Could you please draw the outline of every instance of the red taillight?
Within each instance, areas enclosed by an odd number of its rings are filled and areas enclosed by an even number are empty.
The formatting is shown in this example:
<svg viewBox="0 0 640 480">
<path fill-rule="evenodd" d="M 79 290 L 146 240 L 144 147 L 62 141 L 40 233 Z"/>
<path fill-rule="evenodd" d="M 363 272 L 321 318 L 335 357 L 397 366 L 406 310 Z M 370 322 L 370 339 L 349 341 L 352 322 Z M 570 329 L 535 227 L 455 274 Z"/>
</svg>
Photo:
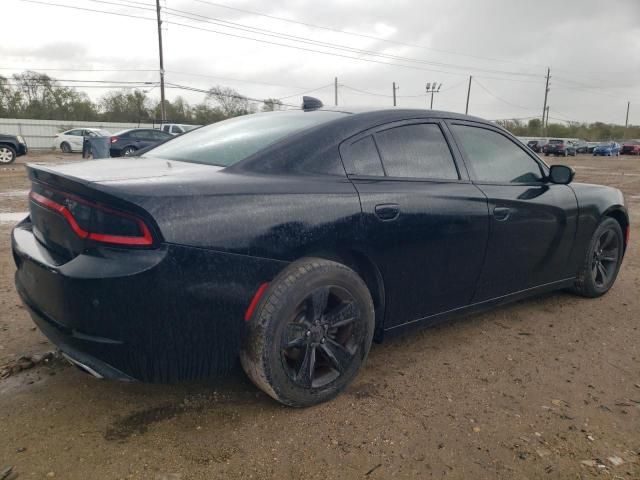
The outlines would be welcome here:
<svg viewBox="0 0 640 480">
<path fill-rule="evenodd" d="M 112 136 L 110 139 L 110 143 L 116 143 L 118 141 L 118 137 Z"/>
<path fill-rule="evenodd" d="M 250 303 L 245 313 L 244 320 L 248 322 L 251 318 L 260 300 L 264 294 L 267 289 L 269 284 L 265 282 L 260 285 Z"/>
<path fill-rule="evenodd" d="M 29 197 L 36 203 L 63 216 L 75 234 L 81 238 L 85 238 L 97 242 L 126 246 L 152 246 L 153 238 L 149 229 L 143 220 L 133 215 L 117 211 L 85 200 L 69 194 L 50 190 L 46 190 L 62 200 L 63 204 L 32 190 Z M 85 218 L 81 220 L 77 219 L 72 210 L 78 210 L 82 209 L 82 213 Z"/>
</svg>

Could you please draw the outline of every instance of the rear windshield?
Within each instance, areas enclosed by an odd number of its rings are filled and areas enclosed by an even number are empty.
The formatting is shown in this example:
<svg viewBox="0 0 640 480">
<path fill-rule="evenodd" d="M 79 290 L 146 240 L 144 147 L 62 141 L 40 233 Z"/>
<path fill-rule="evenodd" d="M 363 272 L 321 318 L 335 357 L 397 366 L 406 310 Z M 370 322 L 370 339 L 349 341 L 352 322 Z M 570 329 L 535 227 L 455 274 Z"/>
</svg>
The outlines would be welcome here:
<svg viewBox="0 0 640 480">
<path fill-rule="evenodd" d="M 156 157 L 164 159 L 207 164 L 226 167 L 237 163 L 273 143 L 296 132 L 342 117 L 346 113 L 326 111 L 305 112 L 301 111 L 282 112 L 254 114 L 237 117 L 205 126 L 178 137 L 148 152 L 145 156 Z"/>
<path fill-rule="evenodd" d="M 562 140 L 558 140 L 554 139 L 549 141 L 549 144 L 562 144 L 565 142 Z"/>
</svg>

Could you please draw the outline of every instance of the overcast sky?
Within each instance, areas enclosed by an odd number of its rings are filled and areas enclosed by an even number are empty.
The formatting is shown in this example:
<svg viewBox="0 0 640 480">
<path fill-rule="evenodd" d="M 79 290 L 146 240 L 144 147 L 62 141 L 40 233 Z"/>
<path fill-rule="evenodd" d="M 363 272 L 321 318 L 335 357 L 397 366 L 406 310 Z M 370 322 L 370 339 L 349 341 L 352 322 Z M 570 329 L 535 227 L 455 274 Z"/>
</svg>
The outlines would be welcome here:
<svg viewBox="0 0 640 480">
<path fill-rule="evenodd" d="M 442 82 L 442 90 L 435 95 L 434 108 L 464 113 L 469 74 L 473 76 L 469 113 L 491 119 L 536 117 L 542 114 L 546 68 L 551 67 L 550 118 L 624 123 L 627 101 L 631 101 L 630 123 L 640 124 L 640 0 L 438 0 L 160 0 L 163 8 L 166 82 L 202 89 L 218 84 L 232 87 L 251 98 L 290 97 L 282 101 L 299 105 L 302 92 L 323 87 L 312 94 L 333 105 L 333 80 L 338 76 L 340 105 L 392 105 L 392 81 L 398 83 L 398 106 L 426 107 L 425 83 Z M 60 69 L 45 72 L 71 86 L 73 80 L 137 81 L 158 82 L 158 43 L 153 0 L 36 0 L 42 2 L 118 13 L 114 15 L 11 0 L 2 0 L 4 16 L 0 46 L 0 74 L 6 76 L 28 69 Z M 190 102 L 201 102 L 204 94 L 167 89 L 169 100 L 180 94 Z M 95 99 L 106 92 L 99 88 L 82 88 Z M 159 97 L 159 88 L 147 85 L 150 95 Z M 95 70 L 147 70 L 157 71 L 100 71 Z"/>
</svg>

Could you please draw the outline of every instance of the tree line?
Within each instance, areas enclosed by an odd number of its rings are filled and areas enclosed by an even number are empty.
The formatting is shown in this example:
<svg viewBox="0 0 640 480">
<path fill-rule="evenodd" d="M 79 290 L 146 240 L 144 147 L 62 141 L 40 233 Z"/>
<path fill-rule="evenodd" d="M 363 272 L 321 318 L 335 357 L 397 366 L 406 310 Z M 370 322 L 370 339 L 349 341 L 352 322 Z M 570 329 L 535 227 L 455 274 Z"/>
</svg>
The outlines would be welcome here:
<svg viewBox="0 0 640 480">
<path fill-rule="evenodd" d="M 497 122 L 516 136 L 529 137 L 564 138 L 576 138 L 591 141 L 601 141 L 631 139 L 640 139 L 640 126 L 629 126 L 626 130 L 624 125 L 609 124 L 601 122 L 590 123 L 568 122 L 567 124 L 557 123 L 549 123 L 543 132 L 541 128 L 542 124 L 541 119 L 530 119 L 527 123 L 517 120 L 502 120 Z"/>
<path fill-rule="evenodd" d="M 31 71 L 27 71 L 8 78 L 0 76 L 0 118 L 23 118 L 49 120 L 96 121 L 115 122 L 157 122 L 161 117 L 160 101 L 151 98 L 146 91 L 139 88 L 110 91 L 96 101 L 92 101 L 88 95 L 71 87 L 63 86 L 55 79 L 46 74 Z M 255 112 L 280 110 L 283 102 L 272 97 L 261 102 L 253 101 L 233 89 L 222 86 L 215 86 L 207 91 L 203 102 L 192 105 L 179 95 L 171 101 L 165 99 L 165 111 L 167 120 L 174 123 L 197 124 L 207 124 L 228 118 Z"/>
<path fill-rule="evenodd" d="M 87 94 L 70 87 L 62 86 L 59 81 L 43 73 L 28 71 L 7 78 L 0 75 L 0 117 L 55 120 L 156 123 L 161 118 L 159 101 L 151 98 L 146 91 L 138 88 L 111 91 L 96 101 L 92 101 Z M 191 104 L 179 96 L 165 102 L 166 117 L 170 122 L 202 125 L 241 115 L 263 111 L 279 110 L 284 106 L 279 99 L 269 98 L 257 103 L 229 87 L 215 86 L 208 90 L 202 103 Z M 630 138 L 640 139 L 640 126 L 631 126 L 625 131 L 625 126 L 600 122 L 589 123 L 549 123 L 542 134 L 540 119 L 532 119 L 525 123 L 519 120 L 505 120 L 497 122 L 517 136 L 535 136 L 569 138 L 580 138 L 593 141 Z"/>
</svg>

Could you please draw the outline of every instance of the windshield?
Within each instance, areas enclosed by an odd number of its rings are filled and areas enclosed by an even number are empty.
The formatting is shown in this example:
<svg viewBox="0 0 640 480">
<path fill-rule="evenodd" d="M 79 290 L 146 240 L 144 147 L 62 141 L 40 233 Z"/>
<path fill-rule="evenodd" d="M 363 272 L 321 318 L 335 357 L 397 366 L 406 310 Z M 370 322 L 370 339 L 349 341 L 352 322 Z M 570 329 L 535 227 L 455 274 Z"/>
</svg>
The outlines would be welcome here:
<svg viewBox="0 0 640 480">
<path fill-rule="evenodd" d="M 146 156 L 160 157 L 164 159 L 207 164 L 226 167 L 234 164 L 248 157 L 278 140 L 307 128 L 321 124 L 346 115 L 340 112 L 320 111 L 307 112 L 299 111 L 254 114 L 237 117 L 209 125 L 180 136 L 169 142 L 151 150 Z"/>
<path fill-rule="evenodd" d="M 193 130 L 197 128 L 199 128 L 199 126 L 195 125 L 180 125 L 184 132 L 187 132 Z"/>
<path fill-rule="evenodd" d="M 562 140 L 557 140 L 553 139 L 555 140 L 550 140 L 549 143 L 552 144 L 562 144 L 565 142 Z"/>
</svg>

